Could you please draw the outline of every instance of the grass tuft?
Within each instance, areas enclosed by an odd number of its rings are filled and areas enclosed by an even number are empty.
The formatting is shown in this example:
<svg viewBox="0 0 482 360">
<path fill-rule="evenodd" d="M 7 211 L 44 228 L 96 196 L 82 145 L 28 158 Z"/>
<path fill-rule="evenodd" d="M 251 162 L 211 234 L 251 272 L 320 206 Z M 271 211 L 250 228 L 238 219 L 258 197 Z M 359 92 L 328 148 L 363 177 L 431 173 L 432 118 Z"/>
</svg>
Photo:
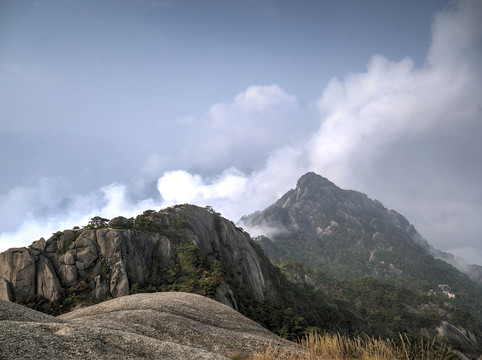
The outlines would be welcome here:
<svg viewBox="0 0 482 360">
<path fill-rule="evenodd" d="M 365 338 L 360 337 L 350 338 L 345 335 L 335 334 L 335 335 L 311 333 L 300 341 L 301 347 L 289 350 L 285 348 L 281 349 L 275 345 L 271 345 L 263 352 L 254 355 L 253 360 L 348 360 L 438 360 L 451 359 L 455 358 L 454 354 L 446 346 L 438 347 L 435 343 L 435 341 L 429 342 L 422 340 L 417 343 L 411 343 L 406 335 L 400 335 L 400 344 L 396 344 L 393 340 L 385 340 L 367 337 Z"/>
</svg>

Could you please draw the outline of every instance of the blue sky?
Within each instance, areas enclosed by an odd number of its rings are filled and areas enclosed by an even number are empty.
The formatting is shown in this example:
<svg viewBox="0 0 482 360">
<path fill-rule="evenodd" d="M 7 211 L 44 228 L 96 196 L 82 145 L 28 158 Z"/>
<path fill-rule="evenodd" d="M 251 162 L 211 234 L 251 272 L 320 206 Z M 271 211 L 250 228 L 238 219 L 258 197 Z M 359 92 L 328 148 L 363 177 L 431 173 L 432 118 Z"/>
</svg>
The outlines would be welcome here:
<svg viewBox="0 0 482 360">
<path fill-rule="evenodd" d="M 481 132 L 481 49 L 480 2 L 473 0 L 449 1 L 148 1 L 0 0 L 0 167 L 5 170 L 0 179 L 0 249 L 27 244 L 60 228 L 84 224 L 92 215 L 126 215 L 180 201 L 211 205 L 235 221 L 243 214 L 265 207 L 295 185 L 296 179 L 309 170 L 316 171 L 342 187 L 359 190 L 404 214 L 435 247 L 456 252 L 482 265 L 482 198 L 479 136 Z"/>
</svg>

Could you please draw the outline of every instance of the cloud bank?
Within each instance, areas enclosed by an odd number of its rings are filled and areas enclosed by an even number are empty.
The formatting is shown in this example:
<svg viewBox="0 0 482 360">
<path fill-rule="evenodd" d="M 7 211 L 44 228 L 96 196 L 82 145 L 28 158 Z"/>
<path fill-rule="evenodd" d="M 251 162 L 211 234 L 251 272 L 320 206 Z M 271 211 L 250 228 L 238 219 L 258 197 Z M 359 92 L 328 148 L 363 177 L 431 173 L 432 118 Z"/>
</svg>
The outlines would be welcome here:
<svg viewBox="0 0 482 360">
<path fill-rule="evenodd" d="M 1 229 L 8 229 L 0 235 L 0 250 L 13 246 L 26 245 L 40 236 L 60 228 L 86 224 L 89 218 L 95 215 L 110 217 L 118 215 L 131 216 L 148 208 L 154 209 L 177 203 L 192 203 L 204 206 L 209 205 L 234 221 L 243 215 L 268 206 L 294 185 L 297 179 L 306 171 L 316 171 L 341 186 L 362 191 L 404 214 L 436 248 L 461 254 L 475 248 L 480 255 L 482 226 L 482 170 L 479 164 L 482 145 L 478 137 L 482 132 L 482 2 L 474 0 L 460 0 L 434 16 L 431 45 L 424 66 L 417 68 L 409 57 L 394 61 L 381 55 L 374 55 L 369 61 L 365 72 L 349 74 L 342 79 L 331 79 L 316 103 L 305 105 L 278 85 L 251 86 L 228 102 L 213 105 L 204 117 L 189 115 L 174 124 L 187 132 L 185 138 L 176 150 L 175 162 L 161 153 L 154 153 L 143 161 L 143 170 L 147 175 L 161 174 L 155 185 L 157 193 L 153 196 L 132 198 L 127 185 L 113 184 L 86 195 L 73 195 L 68 185 L 52 179 L 45 179 L 30 188 L 15 188 L 0 199 Z M 482 264 L 482 258 L 473 255 L 471 262 Z"/>
</svg>

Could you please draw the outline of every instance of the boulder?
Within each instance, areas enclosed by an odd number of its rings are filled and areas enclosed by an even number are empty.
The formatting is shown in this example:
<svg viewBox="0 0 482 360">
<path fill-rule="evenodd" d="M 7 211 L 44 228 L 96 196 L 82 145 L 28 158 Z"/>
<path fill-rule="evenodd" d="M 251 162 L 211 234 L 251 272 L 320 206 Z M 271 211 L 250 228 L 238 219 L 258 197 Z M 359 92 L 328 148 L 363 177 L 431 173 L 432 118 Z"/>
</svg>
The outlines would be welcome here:
<svg viewBox="0 0 482 360">
<path fill-rule="evenodd" d="M 41 251 L 45 251 L 46 246 L 46 242 L 44 238 L 40 238 L 39 240 L 33 242 L 30 246 L 30 248 L 35 249 Z"/>
<path fill-rule="evenodd" d="M 111 277 L 110 286 L 110 293 L 114 298 L 129 295 L 129 283 L 127 275 L 125 268 L 122 264 L 118 264 L 114 269 L 113 273 Z"/>
<path fill-rule="evenodd" d="M 128 219 L 124 217 L 120 216 L 114 218 L 109 221 L 108 226 L 109 228 L 118 229 L 129 229 L 133 227 L 133 223 Z"/>
<path fill-rule="evenodd" d="M 442 321 L 439 327 L 436 329 L 438 333 L 437 336 L 437 339 L 450 342 L 451 341 L 458 345 L 463 351 L 463 355 L 466 356 L 468 355 L 473 359 L 477 358 L 478 354 L 473 341 L 468 337 L 464 334 L 465 330 L 463 331 L 454 326 L 446 321 Z"/>
<path fill-rule="evenodd" d="M 74 265 L 60 265 L 58 272 L 59 277 L 60 281 L 63 286 L 68 288 L 74 286 L 77 282 L 78 276 L 78 272 L 74 262 Z"/>
<path fill-rule="evenodd" d="M 36 265 L 36 281 L 37 285 L 36 294 L 37 294 L 53 302 L 58 296 L 60 292 L 61 288 L 59 281 L 56 275 L 53 267 L 49 259 L 41 255 Z"/>
<path fill-rule="evenodd" d="M 289 351 L 297 350 L 296 345 L 278 337 L 230 308 L 210 299 L 197 295 L 181 293 L 156 293 L 131 295 L 74 311 L 59 317 L 52 317 L 10 302 L 0 300 L 0 357 L 7 360 L 20 358 L 65 359 L 193 359 L 219 360 L 233 358 L 252 358 L 253 354 L 260 353 L 275 344 L 285 353 Z"/>
<path fill-rule="evenodd" d="M 34 255 L 26 248 L 12 248 L 0 254 L 0 276 L 10 284 L 13 298 L 15 299 L 22 296 L 28 296 L 36 293 L 36 267 Z"/>
</svg>

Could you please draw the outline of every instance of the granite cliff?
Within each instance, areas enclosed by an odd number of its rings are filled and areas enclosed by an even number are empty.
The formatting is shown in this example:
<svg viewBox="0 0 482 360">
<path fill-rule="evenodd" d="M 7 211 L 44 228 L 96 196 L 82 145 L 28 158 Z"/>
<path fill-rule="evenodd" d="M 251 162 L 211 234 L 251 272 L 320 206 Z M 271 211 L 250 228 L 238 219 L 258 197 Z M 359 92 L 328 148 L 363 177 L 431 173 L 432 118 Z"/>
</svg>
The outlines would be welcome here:
<svg viewBox="0 0 482 360">
<path fill-rule="evenodd" d="M 218 300 L 236 309 L 237 304 L 233 294 L 233 288 L 245 289 L 257 301 L 263 301 L 270 291 L 268 284 L 277 281 L 267 274 L 267 263 L 263 263 L 260 254 L 250 236 L 211 210 L 186 204 L 158 212 L 148 211 L 134 219 L 116 218 L 107 223 L 107 219 L 96 218 L 85 228 L 56 232 L 49 240 L 40 239 L 27 248 L 13 248 L 0 254 L 0 299 L 13 301 L 35 296 L 54 301 L 65 295 L 89 294 L 94 302 L 127 295 L 146 286 L 161 287 L 166 281 L 166 271 L 175 263 L 182 251 L 194 259 L 184 259 L 206 263 L 193 265 L 204 265 L 207 272 L 205 290 Z M 220 269 L 211 269 L 215 265 Z"/>
</svg>

